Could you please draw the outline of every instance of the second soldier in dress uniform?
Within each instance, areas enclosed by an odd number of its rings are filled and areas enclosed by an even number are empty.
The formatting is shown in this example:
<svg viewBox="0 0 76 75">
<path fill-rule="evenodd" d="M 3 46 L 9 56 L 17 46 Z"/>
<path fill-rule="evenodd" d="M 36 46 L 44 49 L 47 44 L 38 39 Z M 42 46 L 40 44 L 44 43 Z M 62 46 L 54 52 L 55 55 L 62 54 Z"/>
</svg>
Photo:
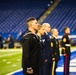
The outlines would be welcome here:
<svg viewBox="0 0 76 75">
<path fill-rule="evenodd" d="M 64 75 L 69 75 L 69 69 L 70 57 L 70 40 L 68 36 L 69 32 L 70 34 L 70 29 L 67 27 L 65 27 L 64 30 L 64 34 L 62 38 L 62 53 L 64 57 Z"/>
<path fill-rule="evenodd" d="M 42 25 L 44 29 L 44 35 L 42 37 L 43 45 L 44 45 L 42 53 L 43 55 L 42 56 L 43 60 L 42 58 L 43 64 L 43 75 L 51 75 L 51 57 L 52 53 L 51 55 L 52 52 L 50 46 L 50 39 L 49 35 L 51 28 L 49 23 L 43 23 Z"/>
<path fill-rule="evenodd" d="M 58 30 L 55 28 L 54 27 L 51 31 L 52 36 L 51 39 L 51 44 L 50 42 L 52 53 L 52 75 L 56 75 L 56 70 L 58 62 L 58 61 L 60 58 L 59 45 L 58 39 L 57 38 L 58 34 Z"/>
<path fill-rule="evenodd" d="M 43 56 L 44 52 L 43 47 L 44 49 L 44 43 L 41 36 L 44 35 L 44 28 L 41 24 L 40 26 L 39 24 L 38 29 L 37 35 L 38 35 L 41 46 L 41 60 L 40 58 L 41 62 L 41 65 L 39 67 L 39 75 L 43 75 Z"/>
</svg>

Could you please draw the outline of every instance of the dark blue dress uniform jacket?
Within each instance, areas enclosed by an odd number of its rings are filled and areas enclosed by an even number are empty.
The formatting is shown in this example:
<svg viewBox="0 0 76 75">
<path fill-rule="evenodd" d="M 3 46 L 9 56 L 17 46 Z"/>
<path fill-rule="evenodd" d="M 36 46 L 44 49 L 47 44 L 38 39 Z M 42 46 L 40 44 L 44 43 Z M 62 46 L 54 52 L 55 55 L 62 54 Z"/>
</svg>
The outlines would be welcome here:
<svg viewBox="0 0 76 75">
<path fill-rule="evenodd" d="M 50 45 L 50 36 L 49 38 L 48 34 L 44 33 L 44 35 L 42 37 L 43 42 L 44 46 L 42 54 L 44 55 L 42 57 L 43 59 L 44 62 L 47 58 L 48 61 L 46 62 L 51 62 L 52 53 Z"/>
</svg>

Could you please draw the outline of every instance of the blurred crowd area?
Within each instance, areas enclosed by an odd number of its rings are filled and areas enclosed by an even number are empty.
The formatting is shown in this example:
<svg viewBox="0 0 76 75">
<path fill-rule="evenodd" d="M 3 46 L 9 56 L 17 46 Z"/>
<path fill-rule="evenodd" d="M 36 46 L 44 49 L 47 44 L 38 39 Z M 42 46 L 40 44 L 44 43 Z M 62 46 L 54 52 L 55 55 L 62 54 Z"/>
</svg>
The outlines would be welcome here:
<svg viewBox="0 0 76 75">
<path fill-rule="evenodd" d="M 0 49 L 1 49 L 14 48 L 21 48 L 21 40 L 14 38 L 10 33 L 7 38 L 5 37 L 3 38 L 1 34 L 0 37 Z"/>
<path fill-rule="evenodd" d="M 10 48 L 8 49 L 15 48 L 21 48 L 21 41 L 22 37 L 21 36 L 18 38 L 14 38 L 14 36 L 10 34 L 9 34 L 7 38 L 5 36 L 4 39 L 0 33 L 0 49 L 5 49 Z M 72 46 L 76 46 L 76 39 L 70 39 L 71 43 Z M 60 46 L 61 48 L 61 39 L 59 39 Z"/>
</svg>

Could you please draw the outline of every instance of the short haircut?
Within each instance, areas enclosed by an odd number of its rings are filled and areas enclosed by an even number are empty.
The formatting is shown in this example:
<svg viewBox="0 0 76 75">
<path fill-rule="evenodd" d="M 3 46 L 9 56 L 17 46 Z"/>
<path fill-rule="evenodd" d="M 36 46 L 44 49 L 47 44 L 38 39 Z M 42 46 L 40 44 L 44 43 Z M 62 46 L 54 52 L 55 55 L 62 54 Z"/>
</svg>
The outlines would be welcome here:
<svg viewBox="0 0 76 75">
<path fill-rule="evenodd" d="M 45 27 L 48 25 L 50 26 L 50 24 L 48 23 L 43 23 L 42 26 Z"/>
<path fill-rule="evenodd" d="M 63 31 L 64 30 L 65 33 L 66 29 L 70 28 L 68 27 L 64 27 Z"/>
<path fill-rule="evenodd" d="M 28 23 L 34 20 L 36 20 L 36 18 L 32 17 L 31 17 L 26 20 L 26 24 L 28 27 Z"/>
<path fill-rule="evenodd" d="M 51 30 L 51 34 L 53 34 L 55 30 L 58 30 L 56 28 L 52 28 Z"/>
</svg>

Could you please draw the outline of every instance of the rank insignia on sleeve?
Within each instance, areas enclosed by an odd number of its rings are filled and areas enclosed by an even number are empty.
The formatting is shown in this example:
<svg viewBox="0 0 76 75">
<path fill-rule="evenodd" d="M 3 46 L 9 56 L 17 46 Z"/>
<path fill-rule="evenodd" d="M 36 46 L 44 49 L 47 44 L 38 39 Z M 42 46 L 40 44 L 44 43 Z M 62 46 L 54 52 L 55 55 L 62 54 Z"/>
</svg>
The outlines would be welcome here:
<svg viewBox="0 0 76 75">
<path fill-rule="evenodd" d="M 65 39 L 64 37 L 63 42 L 66 42 L 66 38 Z"/>
<path fill-rule="evenodd" d="M 53 43 L 51 41 L 51 47 L 53 47 Z"/>
</svg>

